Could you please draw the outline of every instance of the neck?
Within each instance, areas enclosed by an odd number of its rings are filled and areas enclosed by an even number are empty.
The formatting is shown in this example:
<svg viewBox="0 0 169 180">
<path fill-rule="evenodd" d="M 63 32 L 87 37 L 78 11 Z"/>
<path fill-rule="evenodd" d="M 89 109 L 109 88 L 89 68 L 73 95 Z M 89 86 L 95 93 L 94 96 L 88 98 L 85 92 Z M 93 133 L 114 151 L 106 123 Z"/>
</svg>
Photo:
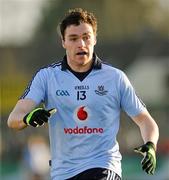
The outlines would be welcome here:
<svg viewBox="0 0 169 180">
<path fill-rule="evenodd" d="M 91 60 L 85 64 L 75 64 L 71 62 L 68 60 L 67 61 L 67 62 L 69 66 L 73 71 L 78 72 L 85 72 L 89 70 L 91 68 L 93 61 Z"/>
</svg>

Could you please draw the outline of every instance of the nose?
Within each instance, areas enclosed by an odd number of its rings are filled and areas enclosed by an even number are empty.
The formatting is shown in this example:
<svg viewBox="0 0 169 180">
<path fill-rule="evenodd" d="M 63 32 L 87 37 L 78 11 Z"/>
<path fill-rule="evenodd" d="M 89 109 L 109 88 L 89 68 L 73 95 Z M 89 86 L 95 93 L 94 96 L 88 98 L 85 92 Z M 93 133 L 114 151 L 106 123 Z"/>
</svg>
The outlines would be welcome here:
<svg viewBox="0 0 169 180">
<path fill-rule="evenodd" d="M 84 47 L 85 45 L 85 43 L 83 39 L 79 39 L 78 43 L 78 47 Z"/>
</svg>

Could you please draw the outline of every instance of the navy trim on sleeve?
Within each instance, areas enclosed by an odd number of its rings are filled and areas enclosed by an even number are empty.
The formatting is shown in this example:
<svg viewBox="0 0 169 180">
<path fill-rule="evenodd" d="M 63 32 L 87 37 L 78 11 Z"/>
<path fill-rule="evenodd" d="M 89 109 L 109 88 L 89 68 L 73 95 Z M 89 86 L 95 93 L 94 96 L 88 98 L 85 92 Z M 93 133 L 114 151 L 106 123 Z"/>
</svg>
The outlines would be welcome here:
<svg viewBox="0 0 169 180">
<path fill-rule="evenodd" d="M 24 91 L 25 92 L 21 95 L 19 99 L 24 99 L 26 97 L 30 90 L 30 88 L 35 77 L 40 70 L 45 69 L 50 67 L 55 68 L 57 66 L 61 66 L 61 62 L 58 62 L 51 64 L 47 66 L 45 66 L 39 69 L 33 76 L 31 80 L 28 85 Z"/>
</svg>

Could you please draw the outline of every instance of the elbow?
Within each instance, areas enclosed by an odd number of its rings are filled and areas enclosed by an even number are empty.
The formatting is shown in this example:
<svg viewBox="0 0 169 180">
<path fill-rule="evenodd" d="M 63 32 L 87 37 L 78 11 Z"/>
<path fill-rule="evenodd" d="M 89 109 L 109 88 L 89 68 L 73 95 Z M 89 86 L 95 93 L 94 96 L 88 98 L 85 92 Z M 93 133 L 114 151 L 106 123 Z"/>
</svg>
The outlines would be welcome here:
<svg viewBox="0 0 169 180">
<path fill-rule="evenodd" d="M 12 119 L 9 118 L 7 122 L 7 125 L 9 128 L 18 130 L 18 129 L 15 124 L 12 120 Z"/>
<path fill-rule="evenodd" d="M 13 124 L 11 118 L 10 120 L 10 116 L 7 121 L 7 125 L 9 128 L 13 128 Z"/>
<path fill-rule="evenodd" d="M 24 128 L 20 127 L 19 122 L 13 119 L 12 120 L 10 116 L 7 121 L 7 126 L 12 129 L 16 130 L 20 130 Z"/>
</svg>

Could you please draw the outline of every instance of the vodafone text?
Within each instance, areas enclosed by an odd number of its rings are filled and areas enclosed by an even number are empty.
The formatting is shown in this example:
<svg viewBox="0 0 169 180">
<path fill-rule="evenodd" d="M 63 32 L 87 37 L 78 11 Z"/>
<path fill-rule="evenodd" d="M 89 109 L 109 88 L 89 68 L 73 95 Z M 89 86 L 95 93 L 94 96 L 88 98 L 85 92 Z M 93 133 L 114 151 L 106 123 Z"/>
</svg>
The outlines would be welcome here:
<svg viewBox="0 0 169 180">
<path fill-rule="evenodd" d="M 99 134 L 103 133 L 103 128 L 91 128 L 86 126 L 78 128 L 80 127 L 76 126 L 75 128 L 64 128 L 65 135 L 66 134 Z"/>
</svg>

